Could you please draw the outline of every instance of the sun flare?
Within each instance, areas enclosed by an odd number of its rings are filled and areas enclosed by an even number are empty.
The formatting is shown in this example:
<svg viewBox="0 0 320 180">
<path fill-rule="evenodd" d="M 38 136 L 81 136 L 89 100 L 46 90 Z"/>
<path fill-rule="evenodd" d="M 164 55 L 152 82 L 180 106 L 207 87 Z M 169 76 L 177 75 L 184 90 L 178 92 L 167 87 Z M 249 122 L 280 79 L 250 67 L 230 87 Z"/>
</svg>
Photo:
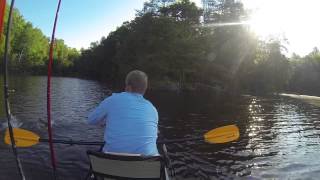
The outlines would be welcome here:
<svg viewBox="0 0 320 180">
<path fill-rule="evenodd" d="M 284 33 L 285 29 L 281 23 L 277 18 L 275 14 L 270 14 L 270 15 L 262 11 L 261 11 L 257 13 L 249 20 L 249 24 L 252 31 L 258 36 L 264 39 L 269 37 L 270 36 L 278 35 Z"/>
<path fill-rule="evenodd" d="M 266 39 L 272 37 L 280 37 L 288 39 L 289 47 L 289 51 L 298 53 L 299 54 L 305 54 L 311 51 L 313 47 L 317 46 L 320 47 L 320 36 L 318 35 L 320 31 L 320 23 L 318 23 L 318 19 L 320 16 L 320 11 L 318 10 L 320 6 L 320 1 L 316 0 L 310 0 L 306 1 L 296 0 L 241 0 L 244 4 L 245 8 L 253 10 L 250 17 L 249 24 L 251 29 L 259 38 Z"/>
</svg>

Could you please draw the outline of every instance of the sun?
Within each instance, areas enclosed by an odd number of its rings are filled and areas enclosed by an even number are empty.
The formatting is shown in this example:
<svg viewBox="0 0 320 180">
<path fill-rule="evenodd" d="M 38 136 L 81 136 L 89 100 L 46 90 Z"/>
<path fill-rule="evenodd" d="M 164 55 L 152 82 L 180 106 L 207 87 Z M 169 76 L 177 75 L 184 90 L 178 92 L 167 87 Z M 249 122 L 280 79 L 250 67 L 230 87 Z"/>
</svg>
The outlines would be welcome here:
<svg viewBox="0 0 320 180">
<path fill-rule="evenodd" d="M 275 16 L 274 14 L 270 16 L 265 14 L 261 12 L 256 14 L 249 20 L 249 26 L 253 33 L 257 35 L 259 37 L 263 39 L 267 39 L 268 37 L 277 35 L 282 34 L 284 30 L 280 25 L 281 25 L 279 21 L 275 18 L 271 16 Z"/>
<path fill-rule="evenodd" d="M 246 9 L 251 9 L 250 19 L 248 21 L 249 26 L 252 32 L 257 36 L 262 39 L 266 39 L 276 37 L 283 37 L 288 39 L 290 51 L 296 52 L 299 54 L 305 54 L 311 51 L 313 47 L 317 46 L 320 47 L 320 38 L 319 34 L 320 30 L 320 23 L 318 23 L 318 19 L 320 16 L 320 11 L 318 10 L 320 6 L 320 0 L 310 0 L 306 1 L 296 0 L 242 0 L 243 4 Z"/>
<path fill-rule="evenodd" d="M 292 3 L 286 4 L 286 0 L 277 1 L 271 0 L 266 1 L 258 1 L 259 5 L 256 0 L 255 8 L 252 13 L 249 22 L 250 27 L 253 32 L 260 37 L 265 38 L 271 36 L 275 36 L 279 35 L 286 34 L 290 31 L 295 30 L 291 28 L 293 18 L 295 19 L 291 12 L 296 8 L 292 6 Z M 243 2 L 249 2 L 253 3 L 252 1 L 248 0 Z M 291 7 L 288 9 L 289 4 Z"/>
</svg>

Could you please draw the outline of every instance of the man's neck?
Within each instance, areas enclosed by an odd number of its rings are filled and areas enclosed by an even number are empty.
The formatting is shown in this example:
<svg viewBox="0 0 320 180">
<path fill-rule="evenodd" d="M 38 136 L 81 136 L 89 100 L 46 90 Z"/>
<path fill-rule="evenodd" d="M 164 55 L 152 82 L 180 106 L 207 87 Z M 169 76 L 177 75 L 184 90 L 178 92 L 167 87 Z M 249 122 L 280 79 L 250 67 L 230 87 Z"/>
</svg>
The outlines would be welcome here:
<svg viewBox="0 0 320 180">
<path fill-rule="evenodd" d="M 137 92 L 129 91 L 126 90 L 125 92 L 131 94 L 142 96 L 144 95 L 142 94 Z"/>
</svg>

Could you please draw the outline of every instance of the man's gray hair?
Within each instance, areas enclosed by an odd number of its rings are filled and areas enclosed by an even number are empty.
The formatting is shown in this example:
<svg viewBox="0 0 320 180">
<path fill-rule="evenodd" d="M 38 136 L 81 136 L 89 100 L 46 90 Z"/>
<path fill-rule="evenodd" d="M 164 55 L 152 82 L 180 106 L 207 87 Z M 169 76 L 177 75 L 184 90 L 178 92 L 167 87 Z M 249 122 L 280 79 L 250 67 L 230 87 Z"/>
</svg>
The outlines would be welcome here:
<svg viewBox="0 0 320 180">
<path fill-rule="evenodd" d="M 143 72 L 139 70 L 134 70 L 130 72 L 129 72 L 126 77 L 125 84 L 126 82 L 126 86 L 130 86 L 131 87 L 133 92 L 135 92 L 139 93 L 144 94 L 147 88 L 148 84 L 148 76 Z"/>
</svg>

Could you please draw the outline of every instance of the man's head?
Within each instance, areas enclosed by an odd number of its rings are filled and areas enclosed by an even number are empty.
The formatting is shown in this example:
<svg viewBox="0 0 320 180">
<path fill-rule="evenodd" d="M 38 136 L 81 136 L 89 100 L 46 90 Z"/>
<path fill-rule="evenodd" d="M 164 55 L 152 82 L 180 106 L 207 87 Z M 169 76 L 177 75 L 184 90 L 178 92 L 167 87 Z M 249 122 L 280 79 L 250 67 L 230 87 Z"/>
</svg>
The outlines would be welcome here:
<svg viewBox="0 0 320 180">
<path fill-rule="evenodd" d="M 143 72 L 138 70 L 133 70 L 127 74 L 125 82 L 126 86 L 125 90 L 128 92 L 132 92 L 142 94 L 142 96 L 145 92 L 147 88 L 148 84 L 148 79 L 147 75 Z"/>
</svg>

